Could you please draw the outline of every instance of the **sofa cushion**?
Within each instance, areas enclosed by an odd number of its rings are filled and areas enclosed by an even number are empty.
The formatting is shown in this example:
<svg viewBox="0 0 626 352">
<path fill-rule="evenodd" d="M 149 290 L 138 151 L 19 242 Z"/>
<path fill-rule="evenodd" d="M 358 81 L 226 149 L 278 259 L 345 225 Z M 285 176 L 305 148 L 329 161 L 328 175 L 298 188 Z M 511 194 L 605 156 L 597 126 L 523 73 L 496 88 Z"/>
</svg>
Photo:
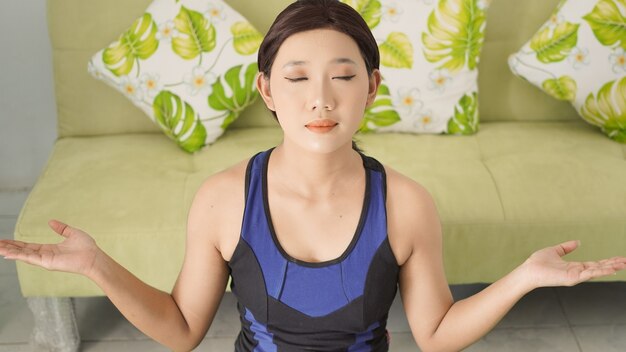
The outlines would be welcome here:
<svg viewBox="0 0 626 352">
<path fill-rule="evenodd" d="M 61 239 L 46 225 L 49 219 L 59 219 L 94 236 L 99 246 L 128 269 L 152 285 L 165 290 L 171 290 L 183 259 L 187 212 L 197 188 L 205 178 L 238 160 L 251 156 L 261 147 L 269 148 L 280 141 L 279 128 L 258 128 L 245 133 L 234 133 L 209 148 L 212 152 L 191 154 L 183 152 L 160 133 L 66 138 L 57 141 L 46 167 L 25 202 L 16 225 L 15 238 L 22 241 L 52 243 Z M 81 296 L 102 295 L 101 290 L 90 281 L 77 275 L 48 271 L 18 263 L 22 292 L 27 296 Z M 167 265 L 159 265 L 161 258 Z"/>
<path fill-rule="evenodd" d="M 49 31 L 51 40 L 59 137 L 103 135 L 122 133 L 152 133 L 160 131 L 159 127 L 147 118 L 144 113 L 121 94 L 91 77 L 85 69 L 85 64 L 93 54 L 111 42 L 145 11 L 151 0 L 49 0 L 47 4 Z M 577 119 L 576 113 L 570 104 L 555 100 L 513 75 L 507 65 L 507 56 L 519 49 L 546 19 L 559 0 L 526 0 L 522 1 L 492 1 L 487 14 L 488 22 L 479 68 L 480 74 L 478 78 L 480 121 L 559 121 Z M 293 0 L 260 1 L 240 0 L 225 0 L 229 5 L 248 19 L 262 33 L 266 33 L 275 16 Z M 257 99 L 230 127 L 235 128 L 277 126 L 272 116 L 264 105 L 262 99 Z M 520 15 L 510 16 L 511 12 Z"/>
<path fill-rule="evenodd" d="M 618 250 L 626 247 L 626 203 L 626 146 L 609 141 L 582 120 L 567 122 L 520 122 L 484 123 L 479 134 L 460 137 L 428 135 L 368 134 L 358 138 L 366 153 L 416 180 L 428 189 L 436 201 L 444 230 L 445 262 L 449 283 L 493 282 L 511 269 L 501 263 L 521 263 L 533 250 L 568 239 L 582 239 L 585 259 L 618 256 Z M 197 189 L 208 176 L 256 153 L 280 143 L 282 134 L 279 128 L 229 129 L 218 142 L 195 154 L 184 153 L 160 134 L 136 134 L 82 138 L 65 138 L 57 141 L 47 166 L 25 203 L 18 220 L 15 235 L 17 240 L 49 243 L 61 240 L 47 225 L 48 219 L 55 218 L 82 229 L 94 236 L 105 251 L 146 282 L 164 290 L 172 289 L 182 263 L 187 212 Z M 18 263 L 18 272 L 23 293 L 27 296 L 86 296 L 103 294 L 92 282 L 77 275 L 57 273 Z M 626 276 L 622 273 L 610 279 L 625 280 Z"/>
<path fill-rule="evenodd" d="M 380 69 L 383 79 L 376 102 L 367 110 L 361 127 L 362 131 L 427 133 L 432 134 L 472 134 L 478 131 L 478 62 L 484 39 L 488 0 L 456 0 L 399 2 L 387 0 L 367 2 L 351 0 L 341 0 L 360 12 L 376 39 L 380 54 Z"/>
<path fill-rule="evenodd" d="M 163 132 L 187 152 L 195 152 L 207 144 L 213 143 L 223 132 L 258 95 L 254 82 L 255 75 L 258 71 L 256 62 L 257 52 L 263 37 L 248 21 L 222 1 L 192 0 L 154 0 L 142 15 L 109 46 L 95 54 L 89 62 L 88 69 L 92 75 L 119 90 L 156 123 Z"/>
<path fill-rule="evenodd" d="M 555 99 L 571 102 L 583 119 L 593 125 L 600 127 L 605 134 L 616 141 L 626 143 L 626 32 L 626 2 L 619 0 L 600 0 L 574 1 L 570 0 L 561 2 L 551 17 L 523 47 L 509 58 L 509 64 L 513 72 L 541 89 Z"/>
</svg>

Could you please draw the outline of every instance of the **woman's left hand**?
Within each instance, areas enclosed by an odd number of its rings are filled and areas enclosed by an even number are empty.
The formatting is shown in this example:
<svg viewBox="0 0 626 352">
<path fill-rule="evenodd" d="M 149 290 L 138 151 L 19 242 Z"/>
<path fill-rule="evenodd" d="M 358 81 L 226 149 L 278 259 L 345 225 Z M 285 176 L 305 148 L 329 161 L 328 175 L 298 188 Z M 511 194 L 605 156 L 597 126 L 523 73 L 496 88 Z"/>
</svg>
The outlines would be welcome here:
<svg viewBox="0 0 626 352">
<path fill-rule="evenodd" d="M 626 257 L 615 257 L 598 261 L 576 262 L 567 262 L 561 257 L 575 250 L 579 245 L 579 241 L 568 241 L 555 246 L 545 248 L 535 252 L 523 263 L 521 267 L 533 287 L 558 286 L 572 286 L 584 281 L 613 274 L 626 268 Z"/>
</svg>

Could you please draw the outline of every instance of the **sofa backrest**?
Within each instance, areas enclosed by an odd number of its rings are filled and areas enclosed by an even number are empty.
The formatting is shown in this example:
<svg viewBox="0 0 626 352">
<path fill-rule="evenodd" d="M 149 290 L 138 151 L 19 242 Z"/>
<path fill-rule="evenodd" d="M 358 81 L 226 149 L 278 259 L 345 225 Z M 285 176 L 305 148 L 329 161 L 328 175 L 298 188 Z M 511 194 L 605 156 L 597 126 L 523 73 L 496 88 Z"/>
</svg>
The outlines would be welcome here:
<svg viewBox="0 0 626 352">
<path fill-rule="evenodd" d="M 48 0 L 48 24 L 52 44 L 59 137 L 114 134 L 123 133 L 155 133 L 160 129 L 154 124 L 124 96 L 102 82 L 91 77 L 87 71 L 87 63 L 90 57 L 116 39 L 147 7 L 152 0 Z M 488 13 L 486 38 L 479 66 L 479 99 L 480 121 L 567 120 L 576 118 L 576 112 L 568 103 L 556 101 L 521 79 L 513 76 L 507 65 L 507 56 L 521 47 L 549 17 L 559 0 L 493 0 Z M 275 16 L 293 0 L 225 0 L 229 5 L 244 15 L 261 33 L 266 33 Z M 258 98 L 231 127 L 238 128 L 253 126 L 274 126 L 276 121 Z"/>
</svg>

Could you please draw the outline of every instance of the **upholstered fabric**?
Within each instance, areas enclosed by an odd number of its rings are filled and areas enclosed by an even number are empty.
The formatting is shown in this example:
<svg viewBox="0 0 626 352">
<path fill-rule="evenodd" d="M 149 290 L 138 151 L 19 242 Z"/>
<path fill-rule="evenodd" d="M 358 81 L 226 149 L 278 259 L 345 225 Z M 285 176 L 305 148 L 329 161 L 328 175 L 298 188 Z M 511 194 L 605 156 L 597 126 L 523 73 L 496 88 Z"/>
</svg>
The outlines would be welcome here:
<svg viewBox="0 0 626 352">
<path fill-rule="evenodd" d="M 520 263 L 535 249 L 573 238 L 582 240 L 581 250 L 573 258 L 592 258 L 618 255 L 626 245 L 626 185 L 626 146 L 610 140 L 582 120 L 565 122 L 511 122 L 487 123 L 479 134 L 468 136 L 456 136 L 369 134 L 358 138 L 365 153 L 418 181 L 430 191 L 436 202 L 444 230 L 445 266 L 450 283 L 492 282 Z M 47 167 L 27 200 L 18 222 L 15 235 L 18 240 L 54 242 L 60 238 L 47 227 L 47 219 L 61 219 L 92 234 L 104 249 L 141 278 L 165 291 L 171 289 L 182 263 L 187 212 L 197 188 L 211 174 L 279 143 L 282 132 L 277 128 L 248 128 L 227 131 L 219 142 L 194 155 L 183 153 L 162 134 L 135 134 L 82 138 L 64 138 L 57 143 Z M 50 272 L 20 263 L 18 269 L 23 295 L 77 296 L 103 294 L 90 281 L 76 275 Z M 626 276 L 622 273 L 606 280 L 625 280 Z"/>
<path fill-rule="evenodd" d="M 577 116 L 570 104 L 556 100 L 510 73 L 506 60 L 547 20 L 559 0 L 496 0 L 490 5 L 485 41 L 479 67 L 480 131 L 470 136 L 385 133 L 356 136 L 365 153 L 420 182 L 433 195 L 443 224 L 445 269 L 450 283 L 493 282 L 524 260 L 533 250 L 569 239 L 582 239 L 582 247 L 570 258 L 593 259 L 622 255 L 626 244 L 626 145 L 614 142 Z M 171 289 L 182 264 L 187 213 L 195 192 L 207 176 L 281 142 L 281 130 L 259 99 L 243 113 L 217 142 L 191 156 L 178 148 L 125 97 L 90 77 L 84 68 L 91 55 L 117 35 L 145 10 L 150 1 L 48 0 L 57 99 L 59 138 L 46 166 L 23 207 L 16 226 L 15 239 L 27 241 L 55 242 L 61 239 L 48 228 L 47 221 L 55 217 L 91 233 L 103 249 L 146 282 L 164 290 Z M 103 294 L 94 284 L 77 275 L 52 272 L 18 263 L 20 285 L 25 296 L 86 296 Z M 291 0 L 230 0 L 226 2 L 249 19 L 264 34 L 278 12 Z M 602 280 L 626 280 L 625 272 Z M 124 5 L 125 13 L 114 10 Z"/>
<path fill-rule="evenodd" d="M 600 128 L 610 139 L 626 144 L 626 55 L 624 51 L 626 47 L 626 33 L 623 29 L 626 24 L 626 3 L 622 1 L 608 0 L 597 1 L 593 0 L 561 1 L 558 7 L 554 9 L 552 16 L 520 50 L 509 57 L 509 65 L 513 72 L 556 99 L 570 102 L 585 121 Z"/>
<path fill-rule="evenodd" d="M 96 52 L 127 28 L 132 21 L 141 15 L 151 0 L 126 1 L 122 0 L 100 1 L 68 0 L 54 0 L 49 3 L 48 16 L 53 53 L 58 116 L 58 128 L 60 137 L 129 133 L 155 132 L 160 130 L 144 114 L 122 95 L 92 78 L 86 71 L 84 63 Z M 507 57 L 521 47 L 549 17 L 559 0 L 531 0 L 521 1 L 504 0 L 492 2 L 487 13 L 488 25 L 478 70 L 480 122 L 524 120 L 557 121 L 577 119 L 575 110 L 566 102 L 556 101 L 513 75 L 507 66 Z M 262 33 L 266 33 L 276 15 L 292 1 L 286 0 L 252 1 L 246 0 L 225 0 L 229 5 L 248 19 Z M 261 100 L 257 99 L 230 127 L 276 126 L 274 119 Z M 117 10 L 122 5 L 127 11 L 121 12 Z"/>
<path fill-rule="evenodd" d="M 155 123 L 160 127 L 163 132 L 185 151 L 194 152 L 218 139 L 224 131 L 258 96 L 254 81 L 257 71 L 257 53 L 263 37 L 242 15 L 220 0 L 153 0 L 149 7 L 109 44 L 93 56 L 87 65 L 89 73 L 126 96 Z"/>
<path fill-rule="evenodd" d="M 380 51 L 380 71 L 383 78 L 376 100 L 366 111 L 361 126 L 361 131 L 400 132 L 427 134 L 475 134 L 479 128 L 477 69 L 484 38 L 489 0 L 452 0 L 432 1 L 428 0 L 397 2 L 392 0 L 377 0 L 365 2 L 350 0 L 340 0 L 359 12 L 372 32 Z"/>
<path fill-rule="evenodd" d="M 575 111 L 569 104 L 552 99 L 512 74 L 507 64 L 503 64 L 511 53 L 517 51 L 548 18 L 559 0 L 532 0 L 516 1 L 506 0 L 502 1 L 496 0 L 491 3 L 487 15 L 488 25 L 486 31 L 486 36 L 479 66 L 479 107 L 481 123 L 489 121 L 560 121 L 577 119 Z"/>
</svg>

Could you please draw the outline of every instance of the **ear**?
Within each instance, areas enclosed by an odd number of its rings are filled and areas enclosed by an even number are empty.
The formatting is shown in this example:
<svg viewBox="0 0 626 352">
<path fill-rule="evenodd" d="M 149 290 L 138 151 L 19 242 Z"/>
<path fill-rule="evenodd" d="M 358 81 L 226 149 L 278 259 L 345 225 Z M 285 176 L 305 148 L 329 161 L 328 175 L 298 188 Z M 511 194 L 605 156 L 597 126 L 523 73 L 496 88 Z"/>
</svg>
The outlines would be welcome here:
<svg viewBox="0 0 626 352">
<path fill-rule="evenodd" d="M 261 96 L 265 103 L 268 109 L 275 111 L 273 100 L 271 95 L 270 82 L 263 72 L 259 72 L 256 77 L 256 87 Z"/>
<path fill-rule="evenodd" d="M 370 106 L 375 100 L 379 86 L 380 86 L 382 79 L 381 72 L 377 69 L 373 69 L 372 73 L 369 78 L 368 97 L 367 95 L 366 107 Z"/>
</svg>

